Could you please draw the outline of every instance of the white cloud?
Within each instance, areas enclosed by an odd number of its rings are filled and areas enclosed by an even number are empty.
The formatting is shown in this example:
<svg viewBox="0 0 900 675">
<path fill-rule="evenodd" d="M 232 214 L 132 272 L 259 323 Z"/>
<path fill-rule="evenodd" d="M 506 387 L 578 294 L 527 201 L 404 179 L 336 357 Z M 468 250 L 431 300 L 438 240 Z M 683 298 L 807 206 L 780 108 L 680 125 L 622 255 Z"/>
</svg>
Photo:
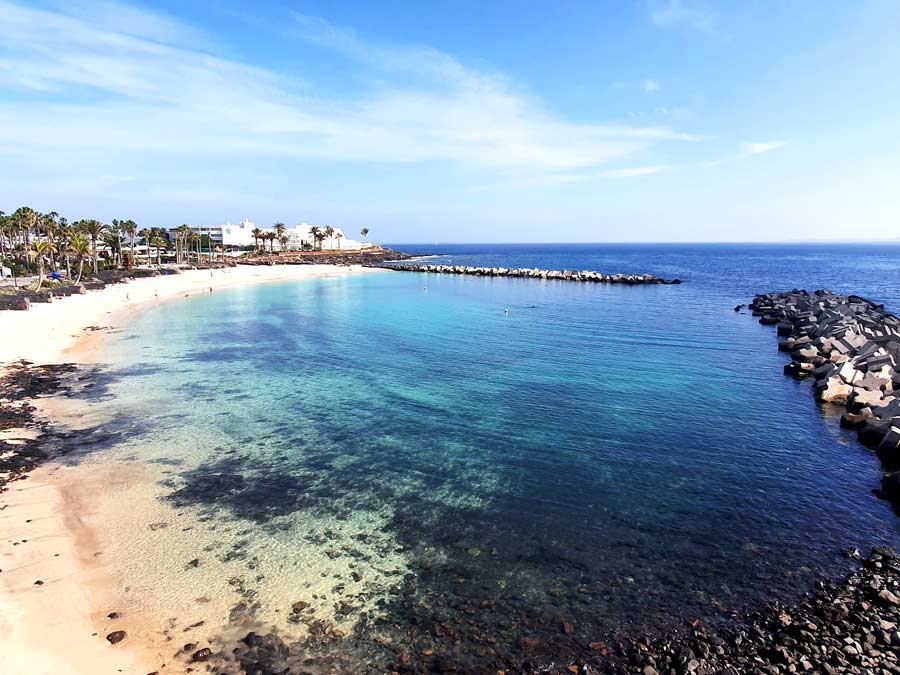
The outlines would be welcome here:
<svg viewBox="0 0 900 675">
<path fill-rule="evenodd" d="M 598 177 L 609 178 L 624 178 L 644 176 L 658 173 L 669 170 L 671 167 L 664 165 L 631 168 L 615 169 L 602 172 Z"/>
<path fill-rule="evenodd" d="M 560 172 L 590 170 L 666 141 L 693 141 L 697 137 L 664 127 L 626 127 L 568 121 L 500 76 L 471 69 L 448 55 L 428 47 L 385 47 L 366 44 L 351 33 L 318 19 L 296 15 L 296 34 L 306 41 L 341 53 L 357 70 L 376 69 L 378 77 L 360 78 L 375 85 L 358 85 L 358 90 L 338 97 L 305 81 L 302 63 L 291 77 L 189 48 L 196 30 L 167 16 L 113 3 L 90 4 L 86 14 L 44 10 L 0 0 L 0 25 L 4 26 L 5 49 L 0 59 L 0 86 L 6 93 L 0 107 L 0 151 L 15 157 L 30 156 L 36 166 L 49 155 L 79 158 L 82 172 L 108 173 L 110 163 L 125 162 L 148 166 L 151 159 L 161 163 L 216 161 L 261 158 L 367 162 L 445 162 L 507 172 Z"/>
<path fill-rule="evenodd" d="M 763 142 L 745 142 L 741 143 L 739 152 L 732 156 L 717 160 L 705 163 L 704 166 L 715 166 L 731 162 L 743 160 L 752 156 L 767 153 L 782 148 L 786 143 L 782 141 L 767 141 Z"/>
<path fill-rule="evenodd" d="M 652 79 L 645 79 L 643 82 L 643 88 L 645 92 L 649 93 L 658 92 L 661 88 L 659 84 L 656 80 Z"/>
<path fill-rule="evenodd" d="M 769 141 L 767 142 L 746 142 L 742 143 L 742 155 L 747 156 L 766 153 L 783 147 L 785 143 L 781 141 Z"/>
<path fill-rule="evenodd" d="M 503 182 L 500 187 L 525 188 L 552 185 L 580 183 L 599 180 L 632 178 L 661 173 L 672 169 L 667 165 L 654 165 L 656 166 L 635 167 L 605 170 L 598 172 L 575 174 L 551 174 L 521 178 Z"/>
<path fill-rule="evenodd" d="M 654 24 L 662 27 L 685 26 L 699 32 L 714 36 L 721 36 L 718 27 L 718 18 L 713 12 L 697 7 L 690 7 L 684 4 L 683 0 L 669 0 L 665 4 L 657 6 L 651 11 L 651 18 Z"/>
</svg>

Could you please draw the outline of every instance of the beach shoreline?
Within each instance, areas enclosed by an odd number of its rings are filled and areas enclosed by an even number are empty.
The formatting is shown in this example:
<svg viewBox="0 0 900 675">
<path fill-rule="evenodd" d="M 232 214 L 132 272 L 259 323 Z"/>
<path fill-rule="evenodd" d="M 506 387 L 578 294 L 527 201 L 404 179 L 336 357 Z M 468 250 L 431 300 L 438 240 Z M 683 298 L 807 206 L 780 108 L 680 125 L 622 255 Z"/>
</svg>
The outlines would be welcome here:
<svg viewBox="0 0 900 675">
<path fill-rule="evenodd" d="M 124 608 L 115 594 L 115 572 L 105 563 L 95 533 L 86 521 L 92 505 L 87 493 L 102 486 L 73 485 L 66 466 L 51 460 L 27 474 L 27 480 L 11 480 L 0 496 L 0 531 L 5 547 L 0 562 L 0 632 L 14 649 L 0 650 L 0 672 L 46 674 L 148 673 L 158 670 L 163 654 L 150 638 L 154 627 L 141 625 L 138 617 L 128 616 L 127 639 L 113 646 L 105 637 L 126 627 L 120 619 Z M 0 311 L 0 373 L 23 360 L 36 364 L 74 363 L 85 366 L 97 360 L 109 330 L 121 326 L 138 312 L 170 300 L 263 283 L 378 272 L 358 266 L 313 265 L 293 266 L 286 265 L 186 271 L 182 273 L 141 279 L 31 307 L 27 312 Z M 33 400 L 35 424 L 28 428 L 4 429 L 3 439 L 35 438 L 41 425 L 72 431 L 69 406 L 51 395 Z M 185 666 L 168 660 L 167 672 L 181 672 Z"/>
</svg>

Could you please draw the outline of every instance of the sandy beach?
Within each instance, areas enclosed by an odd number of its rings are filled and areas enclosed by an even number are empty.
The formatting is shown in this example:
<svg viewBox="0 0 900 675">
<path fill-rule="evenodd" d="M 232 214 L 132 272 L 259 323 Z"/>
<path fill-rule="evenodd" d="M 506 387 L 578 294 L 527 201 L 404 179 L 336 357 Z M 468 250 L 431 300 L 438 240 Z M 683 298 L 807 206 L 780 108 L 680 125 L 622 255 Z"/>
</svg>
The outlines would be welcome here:
<svg viewBox="0 0 900 675">
<path fill-rule="evenodd" d="M 66 470 L 51 461 L 30 474 L 27 480 L 14 482 L 0 497 L 0 532 L 3 544 L 0 565 L 0 632 L 7 647 L 0 651 L 0 673 L 92 675 L 110 673 L 133 673 L 140 675 L 159 670 L 161 654 L 140 639 L 141 629 L 132 622 L 127 626 L 130 639 L 113 646 L 104 637 L 122 628 L 112 602 L 110 575 L 115 572 L 103 564 L 103 556 L 92 530 L 80 518 L 92 505 L 84 502 L 85 489 L 73 490 L 67 485 Z M 0 312 L 0 365 L 24 358 L 35 363 L 88 362 L 95 358 L 106 332 L 89 328 L 121 326 L 133 314 L 156 303 L 227 288 L 308 277 L 370 273 L 372 269 L 323 265 L 296 266 L 245 266 L 221 270 L 199 270 L 113 285 L 96 292 L 32 306 L 28 312 Z M 47 401 L 40 409 L 54 420 L 66 412 L 59 402 Z M 4 432 L 4 438 L 23 438 L 34 431 L 13 429 Z M 182 672 L 184 664 L 172 664 L 160 672 Z"/>
</svg>

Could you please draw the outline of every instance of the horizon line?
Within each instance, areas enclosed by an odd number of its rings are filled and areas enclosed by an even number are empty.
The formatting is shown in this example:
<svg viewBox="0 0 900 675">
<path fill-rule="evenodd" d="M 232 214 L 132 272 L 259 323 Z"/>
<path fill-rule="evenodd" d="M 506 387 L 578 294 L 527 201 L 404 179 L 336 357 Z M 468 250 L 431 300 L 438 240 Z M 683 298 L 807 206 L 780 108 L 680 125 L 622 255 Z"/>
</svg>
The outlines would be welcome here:
<svg viewBox="0 0 900 675">
<path fill-rule="evenodd" d="M 828 240 L 781 240 L 733 241 L 729 240 L 711 241 L 629 241 L 620 240 L 600 241 L 464 241 L 443 241 L 439 242 L 429 241 L 385 242 L 381 245 L 399 246 L 408 245 L 426 245 L 430 246 L 453 245 L 527 245 L 531 246 L 546 245 L 681 245 L 771 245 L 775 244 L 792 245 L 834 244 L 855 245 L 885 244 L 890 245 L 900 245 L 900 238 L 893 239 L 851 240 L 836 239 Z"/>
</svg>

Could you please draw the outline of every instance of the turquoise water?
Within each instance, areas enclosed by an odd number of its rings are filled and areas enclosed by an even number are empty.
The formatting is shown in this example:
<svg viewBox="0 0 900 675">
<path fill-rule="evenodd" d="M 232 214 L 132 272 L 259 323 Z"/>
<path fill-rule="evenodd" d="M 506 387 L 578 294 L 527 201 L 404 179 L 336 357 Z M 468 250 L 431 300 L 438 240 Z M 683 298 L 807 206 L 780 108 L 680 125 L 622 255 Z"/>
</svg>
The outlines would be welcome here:
<svg viewBox="0 0 900 675">
<path fill-rule="evenodd" d="M 200 556 L 210 584 L 220 577 L 228 603 L 255 598 L 298 599 L 297 576 L 278 577 L 279 563 L 303 550 L 294 567 L 320 565 L 345 588 L 315 591 L 316 615 L 344 625 L 341 645 L 315 648 L 378 663 L 385 650 L 441 650 L 473 670 L 494 667 L 522 634 L 537 636 L 559 653 L 610 632 L 664 627 L 698 616 L 710 621 L 731 617 L 772 597 L 794 597 L 810 587 L 817 573 L 843 570 L 839 548 L 897 541 L 898 527 L 889 507 L 871 494 L 881 478 L 877 459 L 838 427 L 835 411 L 815 405 L 807 385 L 784 377 L 774 331 L 732 308 L 758 291 L 787 289 L 829 263 L 816 253 L 770 251 L 760 258 L 783 277 L 759 280 L 738 251 L 716 276 L 710 253 L 694 252 L 694 263 L 656 258 L 644 250 L 644 270 L 593 264 L 570 251 L 569 267 L 652 272 L 685 278 L 682 286 L 628 287 L 387 272 L 265 285 L 164 303 L 139 315 L 110 342 L 102 406 L 118 413 L 112 439 L 98 440 L 93 457 L 165 467 L 154 498 L 224 536 L 235 555 Z M 866 294 L 892 282 L 865 283 L 866 265 L 884 267 L 898 249 L 857 256 L 861 273 L 853 287 Z M 180 544 L 169 553 L 180 569 L 195 554 Z M 509 252 L 506 264 L 532 264 L 527 253 Z M 280 620 L 261 603 L 253 611 L 275 624 Z M 575 624 L 575 636 L 560 635 L 560 620 Z M 223 586 L 235 574 L 242 578 L 239 590 Z M 372 639 L 391 634 L 391 649 Z M 484 656 L 486 634 L 496 639 Z M 256 567 L 273 570 L 255 580 Z"/>
</svg>

